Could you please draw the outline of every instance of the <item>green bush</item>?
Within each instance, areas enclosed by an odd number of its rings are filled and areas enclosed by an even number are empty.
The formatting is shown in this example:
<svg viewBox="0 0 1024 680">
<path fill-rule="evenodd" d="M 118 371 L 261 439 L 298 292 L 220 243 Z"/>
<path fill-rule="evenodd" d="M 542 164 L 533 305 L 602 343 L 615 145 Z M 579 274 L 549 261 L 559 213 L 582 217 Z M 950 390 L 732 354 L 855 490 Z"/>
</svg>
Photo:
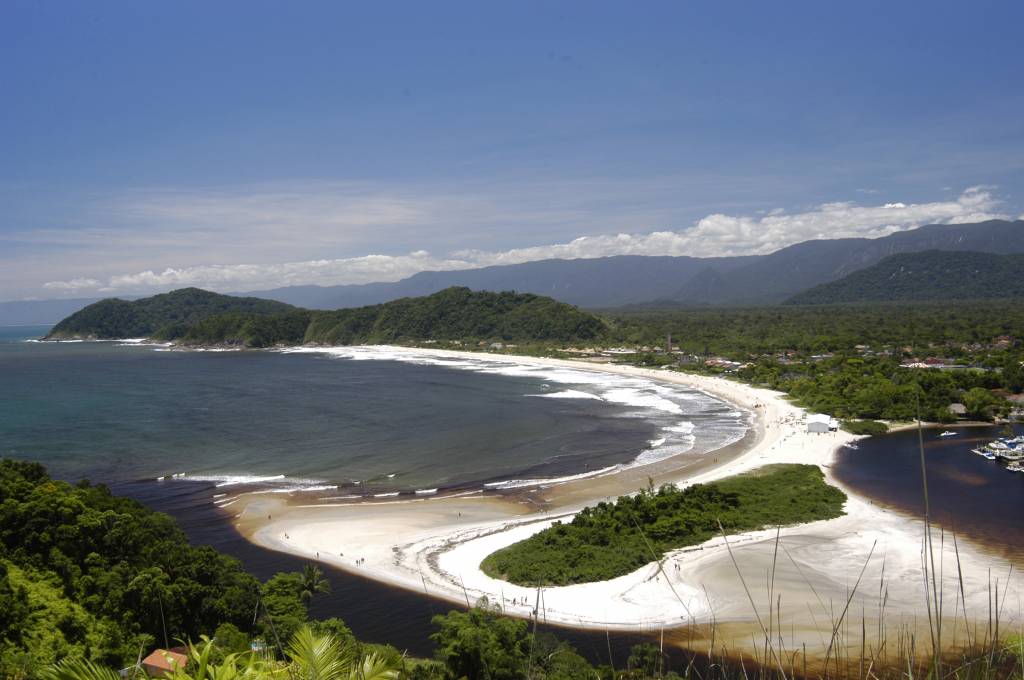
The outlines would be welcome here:
<svg viewBox="0 0 1024 680">
<path fill-rule="evenodd" d="M 842 422 L 843 429 L 855 435 L 863 435 L 876 436 L 888 433 L 888 426 L 884 423 L 872 420 L 847 420 Z"/>
<path fill-rule="evenodd" d="M 746 474 L 680 490 L 671 485 L 582 509 L 568 525 L 559 522 L 529 538 L 495 552 L 484 559 L 480 567 L 488 575 L 526 586 L 575 584 L 614 578 L 634 571 L 670 550 L 704 542 L 719 533 L 719 521 L 727 532 L 749 531 L 771 526 L 794 524 L 841 516 L 846 496 L 842 491 L 825 483 L 823 474 L 816 466 L 787 464 L 767 466 Z"/>
</svg>

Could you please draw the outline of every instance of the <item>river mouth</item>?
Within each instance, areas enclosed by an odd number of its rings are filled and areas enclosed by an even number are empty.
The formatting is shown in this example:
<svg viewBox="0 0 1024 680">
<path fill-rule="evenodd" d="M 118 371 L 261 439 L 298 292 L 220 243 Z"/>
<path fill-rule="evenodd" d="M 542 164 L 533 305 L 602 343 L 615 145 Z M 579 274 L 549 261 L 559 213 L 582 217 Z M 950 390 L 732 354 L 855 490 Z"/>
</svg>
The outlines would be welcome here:
<svg viewBox="0 0 1024 680">
<path fill-rule="evenodd" d="M 973 454 L 970 450 L 1002 436 L 1002 426 L 952 428 L 958 435 L 954 437 L 939 437 L 940 429 L 923 430 L 929 498 L 933 520 L 946 532 L 955 533 L 959 539 L 966 537 L 990 554 L 1005 558 L 1017 564 L 1024 564 L 1024 527 L 1019 520 L 1024 514 L 1024 474 L 1007 471 L 1005 464 Z M 861 440 L 856 450 L 840 448 L 832 471 L 837 480 L 858 494 L 891 509 L 920 518 L 924 515 L 923 489 L 917 430 L 909 430 Z M 1024 433 L 1024 426 L 1016 425 L 1016 434 Z"/>
</svg>

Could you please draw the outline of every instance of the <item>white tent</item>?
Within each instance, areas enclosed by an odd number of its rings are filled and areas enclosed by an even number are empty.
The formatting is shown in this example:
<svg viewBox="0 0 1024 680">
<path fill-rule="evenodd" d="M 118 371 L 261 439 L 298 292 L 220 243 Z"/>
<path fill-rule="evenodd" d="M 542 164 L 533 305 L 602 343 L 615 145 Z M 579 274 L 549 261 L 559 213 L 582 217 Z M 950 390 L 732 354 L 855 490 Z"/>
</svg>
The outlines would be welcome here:
<svg viewBox="0 0 1024 680">
<path fill-rule="evenodd" d="M 807 433 L 828 433 L 829 431 L 837 429 L 838 423 L 828 415 L 822 414 L 812 414 L 807 417 Z"/>
</svg>

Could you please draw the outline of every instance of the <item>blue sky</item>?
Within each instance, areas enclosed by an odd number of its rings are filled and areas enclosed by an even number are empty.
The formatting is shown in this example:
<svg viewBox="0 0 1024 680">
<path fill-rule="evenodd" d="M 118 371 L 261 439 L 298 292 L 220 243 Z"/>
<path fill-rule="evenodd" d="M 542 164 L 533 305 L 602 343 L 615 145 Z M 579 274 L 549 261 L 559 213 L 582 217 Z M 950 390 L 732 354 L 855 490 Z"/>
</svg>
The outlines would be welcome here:
<svg viewBox="0 0 1024 680">
<path fill-rule="evenodd" d="M 304 283 L 330 284 L 395 279 L 425 268 L 456 268 L 534 259 L 633 253 L 706 255 L 768 251 L 808 238 L 881 234 L 925 223 L 1020 215 L 1024 207 L 1024 49 L 1020 40 L 1024 4 L 1017 2 L 541 3 L 12 2 L 0 6 L 0 299 L 136 294 L 194 284 L 225 291 Z"/>
</svg>

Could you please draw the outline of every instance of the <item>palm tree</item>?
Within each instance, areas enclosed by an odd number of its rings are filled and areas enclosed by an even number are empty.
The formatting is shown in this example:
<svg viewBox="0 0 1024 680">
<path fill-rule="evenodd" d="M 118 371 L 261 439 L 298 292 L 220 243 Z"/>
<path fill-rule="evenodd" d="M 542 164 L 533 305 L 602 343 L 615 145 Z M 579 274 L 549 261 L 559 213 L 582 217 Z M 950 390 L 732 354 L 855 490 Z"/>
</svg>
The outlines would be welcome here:
<svg viewBox="0 0 1024 680">
<path fill-rule="evenodd" d="M 353 645 L 343 643 L 331 634 L 316 635 L 308 625 L 303 625 L 293 636 L 286 651 L 288 663 L 263 659 L 257 653 L 230 654 L 219 664 L 210 663 L 210 657 L 215 645 L 204 635 L 199 646 L 189 645 L 189 664 L 184 668 L 178 668 L 165 676 L 166 680 L 396 680 L 399 676 L 399 666 L 374 652 L 363 657 L 357 654 Z M 83 659 L 64 660 L 41 673 L 42 680 L 121 680 L 116 672 Z"/>
<path fill-rule="evenodd" d="M 332 634 L 315 634 L 307 624 L 299 629 L 291 639 L 286 653 L 291 662 L 289 675 L 298 680 L 392 680 L 398 677 L 398 669 L 378 654 L 372 653 L 359 659 L 352 645 L 342 643 Z"/>
<path fill-rule="evenodd" d="M 44 680 L 120 680 L 120 676 L 116 671 L 97 665 L 90 660 L 80 659 L 67 659 L 45 670 L 40 676 Z"/>
<path fill-rule="evenodd" d="M 308 602 L 315 595 L 321 593 L 329 593 L 331 588 L 329 582 L 325 577 L 319 566 L 314 564 L 308 564 L 303 568 L 300 596 L 304 601 Z"/>
</svg>

